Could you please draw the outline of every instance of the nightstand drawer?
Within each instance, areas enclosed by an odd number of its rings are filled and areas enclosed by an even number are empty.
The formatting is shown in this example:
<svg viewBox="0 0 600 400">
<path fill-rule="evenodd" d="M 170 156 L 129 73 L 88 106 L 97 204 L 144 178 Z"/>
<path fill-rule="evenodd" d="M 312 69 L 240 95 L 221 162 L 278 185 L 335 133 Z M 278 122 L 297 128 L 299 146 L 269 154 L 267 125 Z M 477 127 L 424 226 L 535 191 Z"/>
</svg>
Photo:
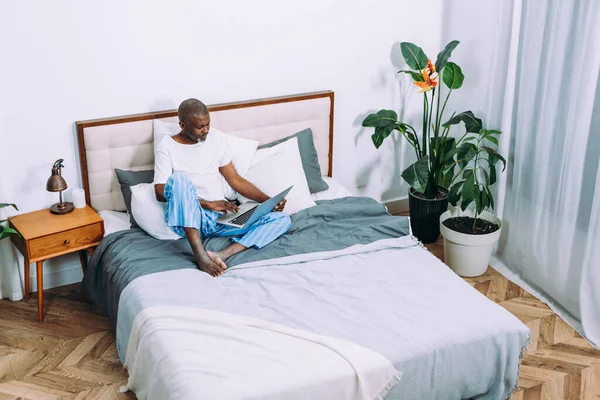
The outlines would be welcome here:
<svg viewBox="0 0 600 400">
<path fill-rule="evenodd" d="M 68 252 L 72 249 L 100 242 L 103 236 L 102 227 L 102 223 L 98 223 L 89 225 L 31 240 L 29 243 L 29 249 L 30 259 L 34 260 L 39 258 Z"/>
</svg>

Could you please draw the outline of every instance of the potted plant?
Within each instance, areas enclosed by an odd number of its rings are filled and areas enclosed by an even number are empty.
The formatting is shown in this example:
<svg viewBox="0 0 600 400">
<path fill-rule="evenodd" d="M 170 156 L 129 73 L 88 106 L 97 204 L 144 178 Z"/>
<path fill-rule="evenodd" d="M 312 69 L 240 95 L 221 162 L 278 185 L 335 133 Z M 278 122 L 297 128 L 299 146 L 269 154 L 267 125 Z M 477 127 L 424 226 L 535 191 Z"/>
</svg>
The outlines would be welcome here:
<svg viewBox="0 0 600 400">
<path fill-rule="evenodd" d="M 497 152 L 498 142 L 497 136 L 501 131 L 481 129 L 477 134 L 466 137 L 456 151 L 456 159 L 452 168 L 459 168 L 458 172 L 454 177 L 451 185 L 448 199 L 453 208 L 443 213 L 440 217 L 440 227 L 444 240 L 444 251 L 445 261 L 459 276 L 470 277 L 479 276 L 486 272 L 493 249 L 500 236 L 502 223 L 498 217 L 485 210 L 494 208 L 494 199 L 490 188 L 497 180 L 496 165 L 500 160 L 503 164 L 503 171 L 506 166 L 506 160 Z M 469 208 L 473 203 L 474 207 Z"/>
<path fill-rule="evenodd" d="M 414 149 L 417 161 L 404 170 L 401 175 L 410 186 L 409 193 L 409 203 L 412 232 L 423 243 L 435 242 L 440 235 L 439 216 L 448 209 L 448 187 L 453 178 L 453 169 L 448 167 L 454 162 L 453 157 L 460 142 L 449 136 L 450 126 L 464 122 L 467 133 L 476 133 L 482 128 L 480 119 L 476 118 L 471 111 L 455 114 L 446 122 L 442 123 L 447 102 L 452 92 L 462 86 L 464 78 L 461 68 L 449 60 L 452 52 L 460 42 L 452 40 L 438 55 L 434 65 L 421 48 L 412 43 L 404 42 L 400 44 L 400 50 L 410 70 L 402 70 L 397 72 L 410 75 L 423 97 L 422 129 L 420 134 L 410 125 L 399 120 L 396 112 L 392 110 L 381 110 L 376 113 L 368 115 L 362 122 L 362 127 L 374 127 L 372 140 L 376 148 L 380 147 L 384 140 L 396 130 L 402 135 Z M 439 76 L 448 89 L 442 104 L 442 85 L 438 85 Z"/>
<path fill-rule="evenodd" d="M 1 240 L 12 235 L 16 235 L 20 236 L 20 234 L 15 230 L 11 228 L 3 226 L 2 224 L 8 220 L 6 219 L 3 220 L 0 220 L 0 240 Z M 18 211 L 18 207 L 14 204 L 8 203 L 0 203 L 0 208 L 5 208 L 3 207 L 11 206 L 16 210 Z"/>
</svg>

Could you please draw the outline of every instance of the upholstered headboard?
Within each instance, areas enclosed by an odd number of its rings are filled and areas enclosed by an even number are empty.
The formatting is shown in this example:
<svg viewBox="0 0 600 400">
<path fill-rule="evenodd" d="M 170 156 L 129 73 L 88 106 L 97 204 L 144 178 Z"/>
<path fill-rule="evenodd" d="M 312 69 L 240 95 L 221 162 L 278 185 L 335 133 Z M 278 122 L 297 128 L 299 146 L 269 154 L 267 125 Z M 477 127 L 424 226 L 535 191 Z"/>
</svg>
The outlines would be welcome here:
<svg viewBox="0 0 600 400">
<path fill-rule="evenodd" d="M 177 123 L 177 110 L 164 111 L 76 122 L 83 185 L 86 193 L 86 201 L 97 211 L 108 210 L 125 211 L 125 205 L 114 169 L 142 170 L 153 168 L 154 164 L 152 120 L 159 119 Z M 312 129 L 322 173 L 331 176 L 332 170 L 334 94 L 331 90 L 311 93 L 221 104 L 209 106 L 211 117 L 211 126 L 224 132 L 266 143 L 291 135 L 309 127 Z"/>
</svg>

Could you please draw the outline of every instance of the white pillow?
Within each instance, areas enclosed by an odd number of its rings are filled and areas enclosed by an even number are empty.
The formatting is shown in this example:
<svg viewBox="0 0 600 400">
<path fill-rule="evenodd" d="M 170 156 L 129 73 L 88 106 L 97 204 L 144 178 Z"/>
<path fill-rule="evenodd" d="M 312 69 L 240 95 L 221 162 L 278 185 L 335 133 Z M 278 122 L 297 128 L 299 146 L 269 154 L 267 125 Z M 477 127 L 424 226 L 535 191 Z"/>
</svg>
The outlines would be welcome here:
<svg viewBox="0 0 600 400">
<path fill-rule="evenodd" d="M 177 123 L 172 123 L 154 119 L 153 122 L 153 138 L 154 142 L 153 145 L 154 149 L 154 153 L 156 153 L 158 146 L 160 142 L 164 136 L 174 136 L 179 133 L 181 129 Z"/>
<path fill-rule="evenodd" d="M 243 176 L 249 169 L 260 141 L 250 140 L 222 132 L 214 128 L 211 128 L 209 134 L 219 135 L 227 144 L 231 152 L 232 158 L 232 162 L 238 173 Z M 154 151 L 156 151 L 158 145 L 164 136 L 173 136 L 179 133 L 181 130 L 178 124 L 157 120 L 153 120 L 154 134 Z"/>
<path fill-rule="evenodd" d="M 286 197 L 287 203 L 284 211 L 290 215 L 302 210 L 316 205 L 311 196 L 302 165 L 297 140 L 297 138 L 292 138 L 278 145 L 268 148 L 258 150 L 252 165 L 249 170 L 243 177 L 253 184 L 267 195 L 274 196 L 294 184 L 294 187 Z M 247 201 L 247 199 L 240 195 L 239 197 L 240 201 Z"/>
<path fill-rule="evenodd" d="M 325 200 L 330 200 L 337 199 L 345 197 L 354 196 L 348 189 L 331 177 L 324 176 L 323 179 L 329 187 L 329 189 L 315 193 L 312 193 L 311 196 L 314 201 Z"/>
<path fill-rule="evenodd" d="M 149 183 L 143 183 L 131 187 L 132 198 L 131 201 L 131 211 L 136 221 L 140 227 L 150 235 L 157 239 L 164 240 L 175 240 L 181 238 L 167 226 L 164 215 L 165 209 L 165 203 L 157 201 L 155 196 L 154 185 Z"/>
<path fill-rule="evenodd" d="M 104 237 L 112 233 L 124 230 L 130 229 L 131 225 L 129 215 L 125 212 L 112 211 L 108 210 L 103 210 L 98 213 L 100 217 L 104 220 L 104 226 L 105 230 Z"/>
</svg>

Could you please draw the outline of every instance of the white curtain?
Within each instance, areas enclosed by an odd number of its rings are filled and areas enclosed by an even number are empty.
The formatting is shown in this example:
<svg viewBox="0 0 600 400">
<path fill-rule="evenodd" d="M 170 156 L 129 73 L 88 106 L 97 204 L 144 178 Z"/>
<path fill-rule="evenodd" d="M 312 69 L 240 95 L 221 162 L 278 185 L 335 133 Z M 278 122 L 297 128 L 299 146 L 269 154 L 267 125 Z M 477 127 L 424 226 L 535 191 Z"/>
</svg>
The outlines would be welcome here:
<svg viewBox="0 0 600 400">
<path fill-rule="evenodd" d="M 508 166 L 498 186 L 499 213 L 503 220 L 503 233 L 492 266 L 546 302 L 562 317 L 596 346 L 600 346 L 600 83 L 600 0 L 515 0 L 510 11 L 512 24 L 508 24 L 503 37 L 510 41 L 504 81 L 496 81 L 497 85 L 504 87 L 504 105 L 501 110 L 504 136 L 500 151 L 508 156 Z"/>
<path fill-rule="evenodd" d="M 22 273 L 17 257 L 16 251 L 9 237 L 0 241 L 0 299 L 4 298 L 8 298 L 14 301 L 19 300 L 23 298 L 23 291 L 21 275 Z M 4 184 L 0 174 L 0 203 L 10 203 L 14 202 L 4 191 Z M 12 207 L 0 208 L 0 221 L 16 213 Z"/>
</svg>

